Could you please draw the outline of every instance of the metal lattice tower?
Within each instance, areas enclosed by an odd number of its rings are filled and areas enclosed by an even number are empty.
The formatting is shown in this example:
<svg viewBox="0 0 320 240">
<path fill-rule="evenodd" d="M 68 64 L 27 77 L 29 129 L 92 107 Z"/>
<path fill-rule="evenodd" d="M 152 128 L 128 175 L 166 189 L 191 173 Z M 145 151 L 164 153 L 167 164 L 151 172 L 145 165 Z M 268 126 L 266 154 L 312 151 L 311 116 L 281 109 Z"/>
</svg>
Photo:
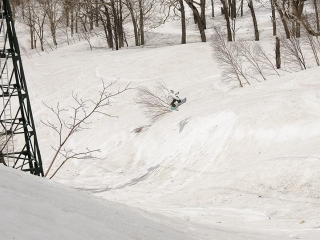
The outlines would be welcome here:
<svg viewBox="0 0 320 240">
<path fill-rule="evenodd" d="M 19 46 L 15 30 L 11 8 L 8 0 L 0 0 L 0 90 L 0 98 L 3 98 L 0 101 L 0 162 L 7 166 L 29 172 L 35 175 L 44 176 L 43 171 L 41 157 L 36 134 L 26 82 L 21 59 Z"/>
</svg>

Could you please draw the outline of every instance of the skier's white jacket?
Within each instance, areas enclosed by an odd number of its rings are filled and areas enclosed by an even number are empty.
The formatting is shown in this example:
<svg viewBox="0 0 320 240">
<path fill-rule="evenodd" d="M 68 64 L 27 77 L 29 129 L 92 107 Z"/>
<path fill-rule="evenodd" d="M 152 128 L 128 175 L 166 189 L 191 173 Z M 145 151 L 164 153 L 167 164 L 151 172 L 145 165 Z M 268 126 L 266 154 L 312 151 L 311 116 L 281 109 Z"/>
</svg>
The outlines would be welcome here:
<svg viewBox="0 0 320 240">
<path fill-rule="evenodd" d="M 174 93 L 176 94 L 170 92 L 169 91 L 167 100 L 169 104 L 174 100 L 172 99 L 180 100 L 178 96 L 177 97 L 178 93 Z"/>
</svg>

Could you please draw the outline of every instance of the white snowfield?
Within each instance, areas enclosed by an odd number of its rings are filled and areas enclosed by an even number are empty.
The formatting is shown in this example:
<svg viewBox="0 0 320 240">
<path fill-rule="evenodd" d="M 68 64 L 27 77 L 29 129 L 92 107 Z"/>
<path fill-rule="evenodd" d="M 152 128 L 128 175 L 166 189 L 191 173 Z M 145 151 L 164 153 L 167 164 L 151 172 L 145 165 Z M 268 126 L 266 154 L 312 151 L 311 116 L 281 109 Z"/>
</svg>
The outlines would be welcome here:
<svg viewBox="0 0 320 240">
<path fill-rule="evenodd" d="M 101 149 L 100 160 L 70 160 L 55 177 L 57 181 L 109 200 L 140 208 L 146 211 L 180 219 L 187 224 L 191 224 L 198 233 L 197 239 L 317 239 L 320 235 L 320 154 L 319 150 L 320 140 L 320 82 L 318 78 L 318 68 L 297 73 L 287 74 L 282 77 L 270 77 L 267 81 L 232 90 L 229 85 L 221 82 L 220 70 L 212 57 L 212 51 L 209 43 L 195 43 L 182 46 L 171 46 L 159 48 L 126 49 L 116 52 L 101 50 L 81 51 L 81 45 L 68 47 L 38 58 L 24 61 L 31 91 L 32 100 L 45 167 L 49 164 L 52 151 L 50 146 L 56 138 L 53 133 L 48 134 L 48 129 L 38 122 L 50 114 L 41 101 L 54 105 L 59 101 L 66 105 L 71 104 L 71 90 L 75 89 L 85 97 L 94 97 L 101 86 L 101 77 L 107 82 L 118 79 L 122 87 L 131 81 L 131 87 L 146 86 L 151 88 L 160 80 L 189 100 L 178 111 L 172 112 L 140 133 L 135 133 L 134 129 L 149 124 L 141 108 L 134 103 L 137 91 L 131 90 L 114 99 L 112 105 L 105 110 L 109 113 L 114 114 L 119 118 L 110 118 L 97 115 L 92 121 L 90 130 L 79 134 L 69 145 L 79 150 L 88 147 Z"/>
<path fill-rule="evenodd" d="M 19 240 L 32 239 L 38 240 L 43 239 L 55 240 L 58 239 L 75 239 L 79 240 L 98 239 L 158 239 L 179 239 L 183 240 L 196 239 L 186 235 L 187 229 L 182 229 L 178 221 L 161 216 L 149 214 L 143 211 L 131 208 L 121 204 L 114 203 L 96 198 L 67 187 L 51 182 L 46 179 L 37 178 L 23 172 L 7 168 L 1 165 L 0 168 L 0 208 L 1 214 L 0 223 L 1 229 L 0 234 L 0 238 L 4 240 L 15 239 Z"/>
<path fill-rule="evenodd" d="M 241 88 L 231 89 L 234 83 L 228 84 L 221 81 L 221 67 L 215 61 L 210 43 L 191 43 L 183 45 L 123 49 L 119 51 L 100 49 L 89 51 L 86 43 L 78 43 L 41 56 L 23 60 L 45 170 L 49 165 L 57 139 L 53 131 L 41 124 L 40 119 L 53 119 L 52 115 L 42 102 L 55 107 L 58 101 L 66 108 L 72 105 L 72 92 L 79 93 L 82 97 L 95 99 L 101 87 L 101 78 L 107 83 L 119 79 L 113 91 L 131 82 L 132 89 L 140 86 L 153 88 L 158 81 L 163 81 L 169 88 L 180 92 L 180 97 L 187 97 L 187 102 L 177 111 L 171 112 L 151 126 L 143 111 L 134 101 L 138 92 L 133 89 L 111 100 L 112 104 L 105 109 L 106 113 L 119 116 L 114 118 L 97 115 L 91 119 L 90 130 L 78 133 L 68 146 L 79 151 L 87 147 L 101 149 L 98 160 L 69 160 L 53 179 L 58 182 L 79 189 L 82 193 L 59 186 L 46 180 L 30 176 L 0 167 L 0 203 L 1 223 L 0 239 L 85 239 L 136 239 L 151 240 L 155 239 L 270 240 L 281 240 L 292 239 L 315 240 L 320 239 L 320 90 L 319 67 L 296 73 L 286 73 L 279 77 L 271 76 L 265 81 Z M 116 203 L 94 199 L 85 193 Z M 135 129 L 144 126 L 144 131 L 136 134 Z M 176 28 L 176 37 L 180 34 Z"/>
</svg>

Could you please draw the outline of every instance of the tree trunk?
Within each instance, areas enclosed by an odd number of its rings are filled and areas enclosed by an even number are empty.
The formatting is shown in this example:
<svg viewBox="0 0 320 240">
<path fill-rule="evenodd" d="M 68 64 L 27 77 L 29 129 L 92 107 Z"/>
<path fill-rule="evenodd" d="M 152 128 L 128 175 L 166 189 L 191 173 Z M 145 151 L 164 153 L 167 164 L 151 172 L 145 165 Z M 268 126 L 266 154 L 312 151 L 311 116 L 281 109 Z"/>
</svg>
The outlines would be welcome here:
<svg viewBox="0 0 320 240">
<path fill-rule="evenodd" d="M 277 36 L 276 39 L 276 51 L 275 49 L 276 57 L 276 68 L 279 69 L 281 68 L 281 59 L 280 44 L 280 40 Z"/>
<path fill-rule="evenodd" d="M 294 3 L 295 12 L 298 19 L 301 19 L 302 17 L 302 15 L 304 7 L 304 0 L 296 0 Z M 298 39 L 301 35 L 301 26 L 300 22 L 297 21 L 296 24 L 296 37 L 298 37 Z"/>
<path fill-rule="evenodd" d="M 124 47 L 124 38 L 123 23 L 122 6 L 122 0 L 120 0 L 119 3 L 119 14 L 118 12 L 119 16 L 118 25 L 119 41 L 119 45 L 121 47 L 119 48 Z"/>
<path fill-rule="evenodd" d="M 138 46 L 139 46 L 139 41 L 138 30 L 137 23 L 134 12 L 133 13 L 133 9 L 132 5 L 131 0 L 126 0 L 127 4 L 127 6 L 129 10 L 131 17 L 134 30 L 135 41 L 135 45 Z"/>
<path fill-rule="evenodd" d="M 199 13 L 197 8 L 196 8 L 191 0 L 185 0 L 185 1 L 191 9 L 192 10 L 194 15 L 197 19 L 198 24 L 198 28 L 200 32 L 201 40 L 202 42 L 206 42 L 205 27 L 205 26 Z"/>
<path fill-rule="evenodd" d="M 276 18 L 275 8 L 274 4 L 274 0 L 270 0 L 271 4 L 272 16 L 273 32 L 273 36 L 276 36 L 277 34 Z"/>
<path fill-rule="evenodd" d="M 318 9 L 318 5 L 317 0 L 314 0 L 313 3 L 314 3 L 315 13 L 316 18 L 317 30 L 319 33 L 320 29 L 319 14 Z"/>
<path fill-rule="evenodd" d="M 90 31 L 92 31 L 94 27 L 94 8 L 92 4 L 90 4 L 90 9 L 89 7 L 90 11 L 90 15 L 89 20 Z"/>
<path fill-rule="evenodd" d="M 66 5 L 65 8 L 66 22 L 66 27 L 69 27 L 70 19 L 70 10 L 68 5 Z"/>
<path fill-rule="evenodd" d="M 223 9 L 226 22 L 227 26 L 227 33 L 228 41 L 232 41 L 233 40 L 232 38 L 232 34 L 230 21 L 229 14 L 228 6 L 226 0 L 220 0 L 223 6 Z"/>
<path fill-rule="evenodd" d="M 195 14 L 193 13 L 194 24 L 198 24 L 198 20 Z"/>
<path fill-rule="evenodd" d="M 248 6 L 250 10 L 253 22 L 255 35 L 255 41 L 259 41 L 259 33 L 257 21 L 254 9 L 252 0 L 248 0 Z"/>
<path fill-rule="evenodd" d="M 186 44 L 186 21 L 185 10 L 183 0 L 179 0 L 181 15 L 181 21 L 182 33 L 181 44 Z"/>
<path fill-rule="evenodd" d="M 236 19 L 236 0 L 232 0 L 231 9 L 231 17 L 232 21 L 234 19 Z"/>
<path fill-rule="evenodd" d="M 35 49 L 34 44 L 34 37 L 33 28 L 34 27 L 30 26 L 30 35 L 31 41 L 30 39 L 31 46 L 30 44 L 31 49 Z"/>
<path fill-rule="evenodd" d="M 290 37 L 290 33 L 286 20 L 284 16 L 284 14 L 282 10 L 279 6 L 277 2 L 277 0 L 274 0 L 274 5 L 276 8 L 280 16 L 281 20 L 283 24 L 284 29 L 286 34 L 286 38 L 289 39 Z"/>
<path fill-rule="evenodd" d="M 140 28 L 140 41 L 141 45 L 144 45 L 145 43 L 144 28 L 144 17 L 143 6 L 142 1 L 144 0 L 139 0 L 139 4 L 140 16 L 139 22 Z"/>
<path fill-rule="evenodd" d="M 99 27 L 99 7 L 98 0 L 95 0 L 95 27 Z"/>
<path fill-rule="evenodd" d="M 240 6 L 241 10 L 241 18 L 243 15 L 243 0 L 241 0 L 241 8 Z"/>
<path fill-rule="evenodd" d="M 35 32 L 33 32 L 34 36 L 33 35 L 34 43 L 34 49 L 37 49 L 37 37 Z"/>
<path fill-rule="evenodd" d="M 28 4 L 28 8 L 27 8 L 28 10 L 27 15 L 29 28 L 30 34 L 30 48 L 32 49 L 36 48 L 34 46 L 34 33 L 33 18 L 30 4 Z"/>
<path fill-rule="evenodd" d="M 22 13 L 22 18 L 24 21 L 25 17 L 25 3 L 23 0 L 21 4 L 22 4 L 22 11 L 21 9 Z"/>
<path fill-rule="evenodd" d="M 54 46 L 55 46 L 59 45 L 57 44 L 56 33 L 56 29 L 55 24 L 56 23 L 52 22 L 50 24 L 51 33 L 53 41 Z"/>
<path fill-rule="evenodd" d="M 212 17 L 215 17 L 214 6 L 214 0 L 211 0 L 212 13 Z"/>
<path fill-rule="evenodd" d="M 105 11 L 104 13 L 107 19 L 107 30 L 108 34 L 107 39 L 108 46 L 113 49 L 114 48 L 113 43 L 113 37 L 112 28 L 109 12 L 107 7 L 105 4 L 104 9 L 105 7 Z"/>
<path fill-rule="evenodd" d="M 115 6 L 114 0 L 112 0 L 110 1 L 113 14 L 114 22 L 113 31 L 114 29 L 114 37 L 115 41 L 114 41 L 116 46 L 115 47 L 116 50 L 119 50 L 118 33 L 119 35 L 118 30 L 118 17 L 117 12 Z"/>
<path fill-rule="evenodd" d="M 78 27 L 79 15 L 80 9 L 80 5 L 78 2 L 77 7 L 75 18 L 75 32 L 78 33 Z"/>
<path fill-rule="evenodd" d="M 205 12 L 206 8 L 205 10 L 206 4 L 206 0 L 200 0 L 201 17 L 202 23 L 204 27 L 205 30 L 206 28 L 206 19 Z"/>
<path fill-rule="evenodd" d="M 72 9 L 71 8 L 70 17 L 71 18 L 70 21 L 71 35 L 72 37 L 74 34 L 74 10 Z"/>
</svg>

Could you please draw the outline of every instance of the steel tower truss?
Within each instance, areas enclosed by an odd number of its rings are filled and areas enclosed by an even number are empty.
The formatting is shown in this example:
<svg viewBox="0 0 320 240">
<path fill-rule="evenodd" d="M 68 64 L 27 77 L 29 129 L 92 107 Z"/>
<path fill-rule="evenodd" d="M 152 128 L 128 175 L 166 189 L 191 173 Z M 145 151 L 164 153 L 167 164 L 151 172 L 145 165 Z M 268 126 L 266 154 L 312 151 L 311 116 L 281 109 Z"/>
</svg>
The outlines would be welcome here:
<svg viewBox="0 0 320 240">
<path fill-rule="evenodd" d="M 0 0 L 0 89 L 0 109 L 1 113 L 0 118 L 0 162 L 7 166 L 29 172 L 35 175 L 43 176 L 42 162 L 36 134 L 35 124 L 34 124 L 28 92 L 20 54 L 18 41 L 15 30 L 11 8 L 8 0 Z"/>
</svg>

